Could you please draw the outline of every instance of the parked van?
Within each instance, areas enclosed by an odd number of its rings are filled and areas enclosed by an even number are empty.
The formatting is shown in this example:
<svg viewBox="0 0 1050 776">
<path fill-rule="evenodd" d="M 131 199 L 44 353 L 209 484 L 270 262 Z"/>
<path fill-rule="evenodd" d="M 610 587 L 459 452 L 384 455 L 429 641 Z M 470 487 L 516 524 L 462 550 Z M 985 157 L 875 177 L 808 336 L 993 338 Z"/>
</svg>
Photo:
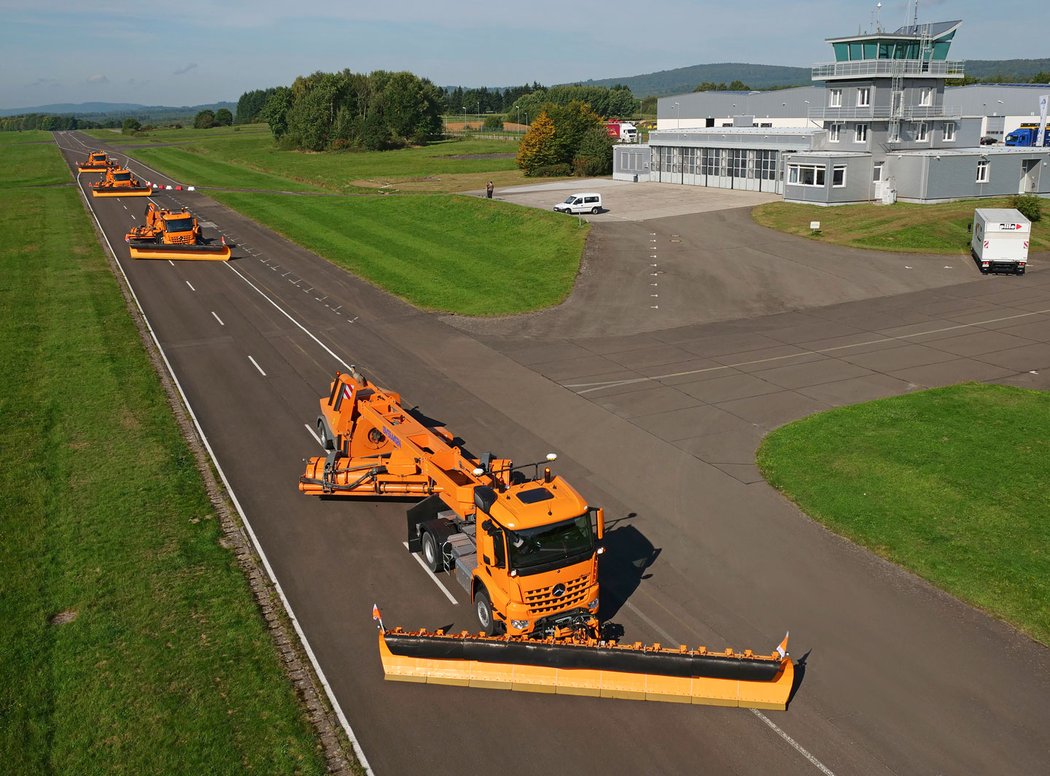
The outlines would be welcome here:
<svg viewBox="0 0 1050 776">
<path fill-rule="evenodd" d="M 568 196 L 564 201 L 559 203 L 554 206 L 555 211 L 573 214 L 578 214 L 587 212 L 597 214 L 603 210 L 601 194 L 595 193 L 578 193 Z"/>
</svg>

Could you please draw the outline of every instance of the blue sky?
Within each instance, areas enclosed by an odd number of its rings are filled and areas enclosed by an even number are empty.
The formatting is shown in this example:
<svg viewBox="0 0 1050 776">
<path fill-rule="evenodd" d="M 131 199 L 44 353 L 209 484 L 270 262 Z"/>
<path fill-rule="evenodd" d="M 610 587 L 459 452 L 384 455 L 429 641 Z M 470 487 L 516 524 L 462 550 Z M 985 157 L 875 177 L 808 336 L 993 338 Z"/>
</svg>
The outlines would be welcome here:
<svg viewBox="0 0 1050 776">
<path fill-rule="evenodd" d="M 417 0 L 285 2 L 258 0 L 151 2 L 147 0 L 0 0 L 0 107 L 11 108 L 55 103 L 96 101 L 184 105 L 236 99 L 246 90 L 290 83 L 297 76 L 319 70 L 410 70 L 441 85 L 509 85 L 537 81 L 546 84 L 639 74 L 697 64 L 728 61 L 803 66 L 831 59 L 825 38 L 871 28 L 874 4 L 855 0 L 750 0 L 746 3 L 657 0 L 531 1 L 474 3 Z M 965 20 L 951 50 L 953 60 L 1050 57 L 1044 4 L 1011 0 L 926 0 L 920 3 L 919 21 Z M 904 2 L 886 1 L 879 12 L 883 28 L 894 29 L 909 19 Z"/>
</svg>

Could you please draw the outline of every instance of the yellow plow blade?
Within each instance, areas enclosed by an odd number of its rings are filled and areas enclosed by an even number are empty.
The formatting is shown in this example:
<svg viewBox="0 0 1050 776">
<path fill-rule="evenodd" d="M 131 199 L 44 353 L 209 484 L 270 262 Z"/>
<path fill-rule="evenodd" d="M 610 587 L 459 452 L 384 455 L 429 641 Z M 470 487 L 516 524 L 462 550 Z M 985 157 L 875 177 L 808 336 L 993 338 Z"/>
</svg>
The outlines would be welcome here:
<svg viewBox="0 0 1050 776">
<path fill-rule="evenodd" d="M 712 653 L 703 648 L 670 650 L 660 646 L 583 644 L 464 634 L 407 633 L 398 629 L 379 633 L 379 652 L 387 680 L 557 694 L 776 710 L 786 710 L 794 679 L 794 666 L 789 657 L 778 655 L 754 655 L 751 651 Z"/>
<path fill-rule="evenodd" d="M 91 190 L 92 196 L 101 198 L 108 197 L 146 197 L 152 194 L 152 187 L 93 187 Z"/>
<path fill-rule="evenodd" d="M 166 244 L 134 244 L 130 245 L 130 256 L 134 259 L 202 260 L 227 261 L 231 255 L 231 248 L 227 245 L 188 245 Z"/>
</svg>

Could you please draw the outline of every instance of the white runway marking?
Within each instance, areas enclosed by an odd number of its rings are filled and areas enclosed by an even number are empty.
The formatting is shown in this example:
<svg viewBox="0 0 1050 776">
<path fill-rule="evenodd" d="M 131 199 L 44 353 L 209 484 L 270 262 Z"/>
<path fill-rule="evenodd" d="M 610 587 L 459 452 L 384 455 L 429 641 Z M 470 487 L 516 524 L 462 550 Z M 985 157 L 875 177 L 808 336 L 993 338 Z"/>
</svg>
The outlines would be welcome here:
<svg viewBox="0 0 1050 776">
<path fill-rule="evenodd" d="M 191 290 L 195 292 L 196 290 L 192 284 L 187 280 L 188 281 L 185 281 L 187 285 Z"/>
<path fill-rule="evenodd" d="M 251 355 L 247 356 L 251 362 L 259 372 L 263 376 L 267 376 L 266 372 L 264 371 Z"/>
<path fill-rule="evenodd" d="M 647 377 L 596 383 L 566 384 L 567 388 L 584 390 L 576 391 L 581 395 L 607 388 L 628 385 L 730 369 L 742 366 L 749 366 L 795 358 L 812 354 L 824 354 L 836 351 L 888 342 L 905 340 L 916 337 L 942 333 L 1050 313 L 1050 308 L 1037 311 L 1029 312 L 976 322 L 961 324 L 908 334 L 882 337 L 848 345 L 843 345 L 820 349 L 806 350 L 800 353 L 791 354 L 698 369 Z"/>
<path fill-rule="evenodd" d="M 320 438 L 310 426 L 309 424 L 304 424 L 304 426 L 308 432 L 318 444 L 318 445 L 323 447 L 322 443 Z"/>
<path fill-rule="evenodd" d="M 453 605 L 458 605 L 458 601 L 454 597 L 432 571 L 426 565 L 418 553 L 410 553 L 424 570 L 427 574 L 442 591 Z M 403 546 L 408 550 L 408 542 L 402 542 Z"/>
<path fill-rule="evenodd" d="M 221 319 L 217 314 L 216 312 L 212 311 L 211 313 L 216 320 L 217 320 L 220 325 L 225 326 L 224 322 Z"/>
</svg>

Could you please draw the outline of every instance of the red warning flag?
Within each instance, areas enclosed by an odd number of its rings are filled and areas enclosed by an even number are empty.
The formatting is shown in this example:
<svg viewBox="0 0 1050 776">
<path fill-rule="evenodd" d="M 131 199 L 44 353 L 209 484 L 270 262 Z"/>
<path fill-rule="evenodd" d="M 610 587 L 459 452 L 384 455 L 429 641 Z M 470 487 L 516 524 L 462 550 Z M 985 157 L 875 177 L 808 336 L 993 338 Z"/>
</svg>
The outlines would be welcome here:
<svg viewBox="0 0 1050 776">
<path fill-rule="evenodd" d="M 377 623 L 379 628 L 385 632 L 385 627 L 383 624 L 380 611 L 377 604 L 373 604 L 372 615 L 372 619 Z"/>
</svg>

